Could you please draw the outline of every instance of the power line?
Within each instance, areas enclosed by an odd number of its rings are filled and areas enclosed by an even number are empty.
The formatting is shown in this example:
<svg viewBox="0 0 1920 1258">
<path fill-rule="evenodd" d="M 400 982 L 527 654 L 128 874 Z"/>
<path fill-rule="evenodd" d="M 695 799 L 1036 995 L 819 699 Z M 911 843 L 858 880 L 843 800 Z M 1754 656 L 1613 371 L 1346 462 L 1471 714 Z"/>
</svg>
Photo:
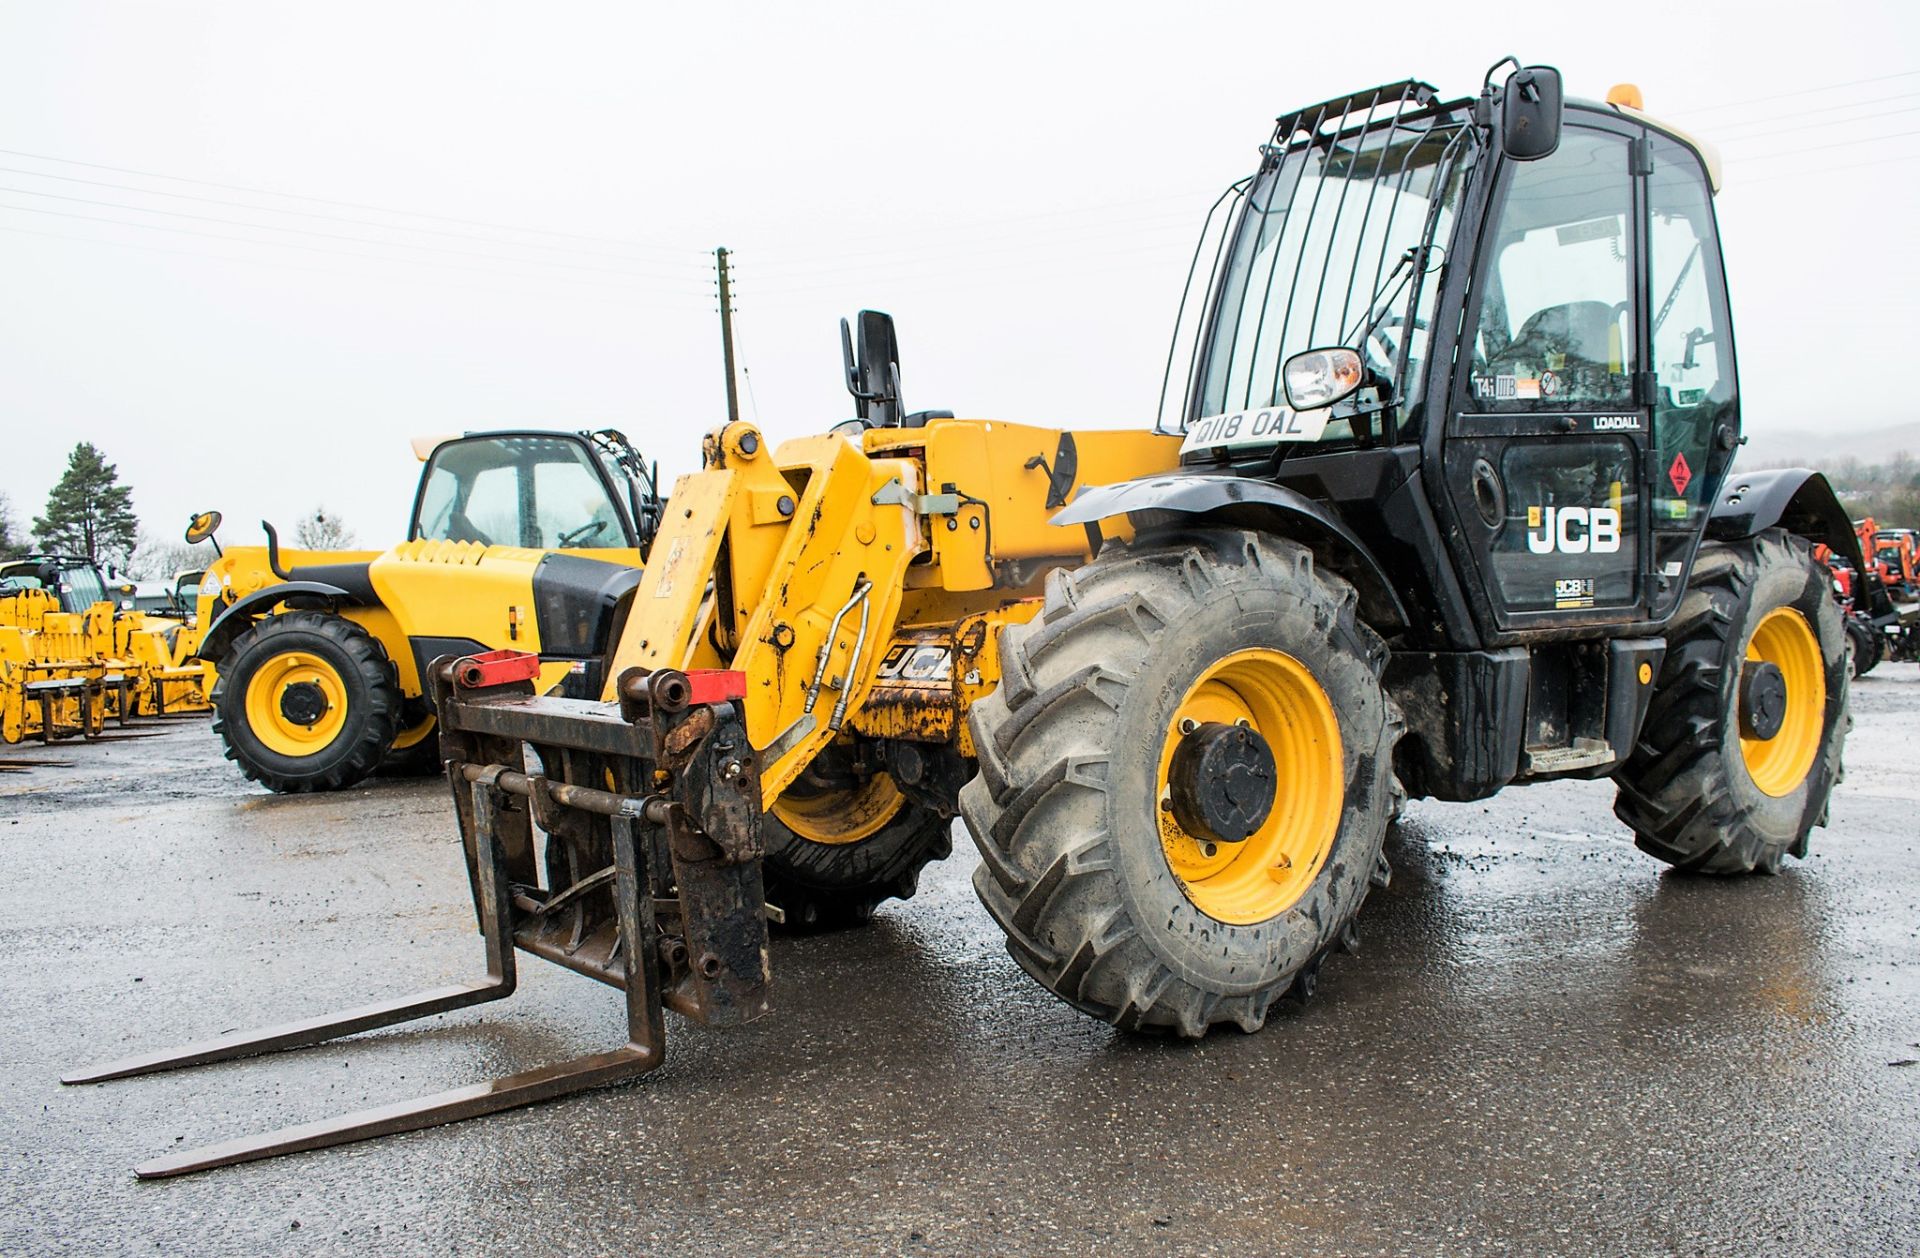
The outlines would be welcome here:
<svg viewBox="0 0 1920 1258">
<path fill-rule="evenodd" d="M 1195 221 L 1195 214 L 1182 213 L 1126 220 L 1025 231 L 1013 240 L 991 238 L 970 242 L 940 241 L 886 249 L 814 252 L 781 263 L 766 263 L 764 267 L 782 280 L 830 270 L 859 269 L 892 265 L 888 259 L 913 261 L 930 258 L 966 258 L 1021 249 L 1052 252 L 1053 242 L 1064 235 L 1076 243 L 1106 239 L 1130 239 L 1148 235 L 1178 231 L 1185 235 Z M 874 262 L 849 261 L 863 258 L 881 259 Z"/>
<path fill-rule="evenodd" d="M 876 288 L 931 282 L 943 289 L 973 287 L 965 284 L 949 285 L 942 282 L 945 278 L 966 279 L 979 274 L 1014 269 L 1029 271 L 1041 270 L 1025 259 L 968 268 L 962 276 L 950 271 L 885 275 L 872 279 L 850 279 L 844 282 L 827 282 L 769 290 L 769 304 L 779 304 L 788 298 L 817 292 L 842 290 L 855 285 Z M 1187 256 L 1192 250 L 1186 241 L 1103 252 L 1096 257 L 1082 256 L 1049 264 L 1043 269 L 1049 277 L 1097 271 L 1108 259 L 1146 254 L 1159 254 L 1172 258 Z"/>
<path fill-rule="evenodd" d="M 1819 121 L 1796 126 L 1782 127 L 1762 132 L 1728 138 L 1724 143 L 1729 144 L 1771 139 L 1775 136 L 1812 129 L 1832 128 L 1835 124 L 1830 121 Z M 1882 118 L 1920 111 L 1920 105 L 1907 108 L 1883 111 L 1867 117 L 1843 120 L 1849 122 L 1873 122 Z"/>
<path fill-rule="evenodd" d="M 365 237 L 293 227 L 130 205 L 119 202 L 78 197 L 0 185 L 0 193 L 35 196 L 70 203 L 142 213 L 259 231 L 272 231 L 383 248 L 408 249 L 539 267 L 548 267 L 657 280 L 668 283 L 684 283 L 689 278 L 636 271 L 621 271 L 575 263 L 516 258 L 439 246 L 369 239 Z M 124 223 L 125 226 L 144 226 L 137 223 Z M 255 243 L 284 243 L 288 242 L 264 241 Z"/>
<path fill-rule="evenodd" d="M 0 154 L 143 177 L 333 206 L 491 229 L 557 237 L 631 248 L 664 251 L 679 256 L 692 252 L 681 247 L 500 223 L 307 195 L 245 185 L 234 184 L 16 150 L 0 148 Z"/>
<path fill-rule="evenodd" d="M 1732 186 L 1736 189 L 1761 184 L 1792 179 L 1804 182 L 1808 177 L 1827 173 L 1867 168 L 1882 169 L 1888 166 L 1920 160 L 1920 153 L 1891 156 L 1871 161 L 1855 162 L 1832 166 L 1790 171 L 1786 173 L 1767 175 L 1753 179 L 1740 179 Z"/>
<path fill-rule="evenodd" d="M 669 259 L 647 259 L 601 250 L 534 242 L 510 241 L 428 227 L 420 227 L 304 210 L 283 208 L 141 187 L 136 185 L 84 178 L 16 167 L 0 166 L 0 172 L 129 192 L 142 196 L 161 197 L 310 219 L 366 226 L 385 231 L 409 232 L 478 243 L 501 245 L 509 248 L 534 249 L 572 253 L 651 265 L 682 265 L 695 270 L 705 270 L 703 263 L 677 263 Z"/>
<path fill-rule="evenodd" d="M 156 231 L 261 247 L 292 249 L 372 261 L 503 276 L 510 278 L 574 284 L 584 284 L 600 288 L 621 287 L 582 277 L 531 274 L 438 262 L 422 259 L 363 253 L 285 241 L 264 241 L 159 224 L 140 223 L 104 217 L 0 203 L 0 210 L 11 210 L 98 223 L 147 231 Z"/>
<path fill-rule="evenodd" d="M 581 302 L 668 311 L 680 308 L 637 300 L 648 295 L 636 292 L 621 297 L 601 296 L 585 293 L 562 293 L 537 289 L 465 284 L 427 276 L 374 273 L 356 274 L 354 278 L 498 295 L 525 296 L 572 303 Z M 194 250 L 173 249 L 133 242 L 71 235 L 0 224 L 0 231 L 90 245 L 100 245 L 161 255 L 206 259 L 231 263 L 243 267 L 265 267 L 339 278 L 343 272 L 270 259 L 235 257 L 231 255 Z"/>
<path fill-rule="evenodd" d="M 875 232 L 861 232 L 864 241 L 908 240 L 922 237 L 929 233 L 954 233 L 1002 230 L 1006 225 L 1066 217 L 1072 217 L 1082 222 L 1066 225 L 1062 230 L 1078 230 L 1088 218 L 1113 210 L 1176 202 L 1204 206 L 1218 193 L 1210 192 L 1203 194 L 1180 193 L 1125 201 L 1093 202 L 1061 210 L 993 217 L 968 223 L 937 224 Z M 869 252 L 887 252 L 889 247 Z"/>
<path fill-rule="evenodd" d="M 844 263 L 833 261 L 814 263 L 810 254 L 808 265 L 779 273 L 763 286 L 770 290 L 781 290 L 791 285 L 835 276 L 882 273 L 927 262 L 952 262 L 1011 255 L 1016 257 L 1051 258 L 1058 252 L 1050 243 L 1027 240 L 996 246 L 955 250 L 921 249 L 879 261 Z M 1190 247 L 1193 235 L 1190 223 L 1184 222 L 1153 229 L 1078 238 L 1075 243 L 1154 241 L 1167 246 Z M 1100 253 L 1114 252 L 1103 245 Z"/>
<path fill-rule="evenodd" d="M 1920 92 L 1909 92 L 1859 101 L 1854 101 L 1841 104 L 1793 111 L 1785 113 L 1721 124 L 1712 124 L 1715 136 L 1730 129 L 1764 125 L 1779 121 L 1787 121 L 1814 115 L 1869 107 L 1874 105 L 1914 99 Z"/>
<path fill-rule="evenodd" d="M 1797 158 L 1807 153 L 1816 152 L 1920 135 L 1920 129 L 1897 133 L 1891 133 L 1820 145 L 1795 147 L 1791 152 L 1773 153 L 1749 157 L 1737 156 L 1734 160 L 1741 162 L 1762 162 Z"/>
<path fill-rule="evenodd" d="M 1687 108 L 1682 112 L 1691 113 L 1716 112 L 1722 110 L 1819 94 L 1844 88 L 1919 76 L 1919 69 L 1808 88 L 1792 92 L 1774 93 L 1765 96 L 1730 102 Z"/>
</svg>

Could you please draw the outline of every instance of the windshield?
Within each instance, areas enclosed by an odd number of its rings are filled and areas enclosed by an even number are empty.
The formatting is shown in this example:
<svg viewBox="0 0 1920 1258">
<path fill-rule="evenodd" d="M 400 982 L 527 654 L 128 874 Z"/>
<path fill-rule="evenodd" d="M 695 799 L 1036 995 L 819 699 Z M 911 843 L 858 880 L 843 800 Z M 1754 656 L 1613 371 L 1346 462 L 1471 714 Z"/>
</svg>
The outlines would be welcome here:
<svg viewBox="0 0 1920 1258">
<path fill-rule="evenodd" d="M 83 612 L 92 606 L 107 599 L 107 588 L 103 579 L 94 568 L 67 568 L 61 572 L 61 591 L 63 610 L 71 612 Z"/>
<path fill-rule="evenodd" d="M 517 435 L 471 438 L 445 443 L 432 454 L 411 535 L 413 539 L 460 541 L 543 549 L 622 548 L 630 545 L 624 525 L 590 453 L 582 441 L 573 438 Z"/>
<path fill-rule="evenodd" d="M 1460 189 L 1466 127 L 1449 111 L 1394 115 L 1396 106 L 1421 102 L 1359 98 L 1334 118 L 1334 126 L 1309 129 L 1309 137 L 1277 137 L 1261 170 L 1248 189 L 1221 266 L 1186 420 L 1285 405 L 1279 370 L 1288 357 L 1312 348 L 1345 345 L 1359 350 L 1371 372 L 1393 387 L 1392 400 L 1401 416 L 1413 410 L 1436 286 L 1421 282 L 1444 259 L 1422 247 L 1447 238 Z M 1320 431 L 1319 441 L 1351 437 L 1350 425 L 1335 421 Z"/>
</svg>

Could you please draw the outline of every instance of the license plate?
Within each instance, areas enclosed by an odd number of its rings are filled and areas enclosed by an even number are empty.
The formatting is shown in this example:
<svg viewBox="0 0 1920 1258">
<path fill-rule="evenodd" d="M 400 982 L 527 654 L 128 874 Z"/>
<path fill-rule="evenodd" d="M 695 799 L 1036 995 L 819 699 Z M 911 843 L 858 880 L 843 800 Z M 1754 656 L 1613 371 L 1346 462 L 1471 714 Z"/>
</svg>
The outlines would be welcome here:
<svg viewBox="0 0 1920 1258">
<path fill-rule="evenodd" d="M 1214 415 L 1195 421 L 1189 428 L 1181 449 L 1182 455 L 1212 449 L 1263 446 L 1284 442 L 1312 442 L 1320 440 L 1331 413 L 1325 408 L 1299 413 L 1283 405 Z"/>
</svg>

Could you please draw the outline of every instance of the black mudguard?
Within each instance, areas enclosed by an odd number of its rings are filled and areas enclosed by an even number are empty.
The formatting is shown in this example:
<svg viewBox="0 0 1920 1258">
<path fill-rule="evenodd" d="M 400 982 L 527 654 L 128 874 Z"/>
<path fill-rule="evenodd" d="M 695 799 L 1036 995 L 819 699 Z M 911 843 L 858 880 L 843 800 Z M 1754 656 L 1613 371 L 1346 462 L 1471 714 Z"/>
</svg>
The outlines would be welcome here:
<svg viewBox="0 0 1920 1258">
<path fill-rule="evenodd" d="M 239 599 L 220 614 L 205 634 L 193 658 L 218 663 L 233 639 L 281 603 L 300 607 L 323 605 L 329 610 L 336 610 L 341 606 L 362 605 L 364 601 L 351 591 L 325 582 L 301 580 L 276 584 Z"/>
<path fill-rule="evenodd" d="M 1867 609 L 1873 615 L 1892 612 L 1885 590 L 1871 575 L 1859 538 L 1843 506 L 1824 475 L 1806 468 L 1768 469 L 1730 476 L 1719 497 L 1713 502 L 1706 535 L 1717 540 L 1742 540 L 1777 526 L 1817 543 L 1823 543 L 1851 563 L 1855 572 L 1863 574 Z"/>
<path fill-rule="evenodd" d="M 1324 567 L 1347 579 L 1357 590 L 1362 618 L 1382 633 L 1410 623 L 1404 606 L 1387 575 L 1363 542 L 1321 503 L 1283 486 L 1248 477 L 1213 474 L 1177 474 L 1156 476 L 1085 489 L 1049 522 L 1058 525 L 1096 525 L 1099 521 L 1123 515 L 1130 516 L 1136 529 L 1144 531 L 1183 516 L 1287 536 L 1310 547 Z"/>
</svg>

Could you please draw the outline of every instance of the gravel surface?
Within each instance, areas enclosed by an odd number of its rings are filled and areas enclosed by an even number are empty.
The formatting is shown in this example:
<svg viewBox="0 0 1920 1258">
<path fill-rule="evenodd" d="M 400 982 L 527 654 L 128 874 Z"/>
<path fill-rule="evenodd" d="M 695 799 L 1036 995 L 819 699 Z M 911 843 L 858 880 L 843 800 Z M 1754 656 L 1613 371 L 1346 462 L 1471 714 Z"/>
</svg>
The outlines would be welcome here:
<svg viewBox="0 0 1920 1258">
<path fill-rule="evenodd" d="M 1219 1033 L 1194 1046 L 1128 1037 L 1062 1006 L 1017 970 L 970 890 L 971 843 L 863 931 L 775 942 L 776 1014 L 744 1030 L 709 1032 L 669 1019 L 669 1064 L 640 1083 L 450 1127 L 149 1184 L 129 1168 L 154 1153 L 365 1107 L 614 1045 L 620 1024 L 618 993 L 529 960 L 513 1000 L 301 1052 L 83 1088 L 61 1087 L 63 1069 L 253 1024 L 288 1019 L 478 974 L 482 958 L 443 785 L 385 780 L 338 796 L 274 798 L 240 779 L 198 722 L 139 740 L 4 755 L 53 756 L 68 765 L 0 775 L 0 927 L 12 948 L 0 1000 L 0 1254 L 655 1253 L 1699 1253 L 1914 1254 L 1920 1241 L 1920 666 L 1888 664 L 1857 684 L 1846 779 L 1809 857 L 1776 876 L 1715 883 L 1663 873 L 1614 819 L 1605 782 L 1516 789 L 1481 805 L 1414 804 L 1388 842 L 1396 876 L 1364 909 L 1362 953 L 1330 962 L 1310 1006 L 1282 1008 L 1261 1034 Z"/>
</svg>

